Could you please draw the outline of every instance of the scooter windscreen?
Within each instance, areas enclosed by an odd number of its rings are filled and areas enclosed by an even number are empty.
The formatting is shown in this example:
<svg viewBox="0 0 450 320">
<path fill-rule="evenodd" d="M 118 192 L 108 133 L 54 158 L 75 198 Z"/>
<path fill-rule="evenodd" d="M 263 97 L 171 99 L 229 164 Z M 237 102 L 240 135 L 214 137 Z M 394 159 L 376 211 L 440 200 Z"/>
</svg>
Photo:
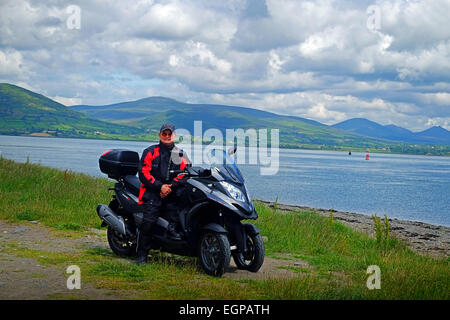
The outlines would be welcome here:
<svg viewBox="0 0 450 320">
<path fill-rule="evenodd" d="M 210 164 L 218 169 L 220 174 L 225 180 L 220 183 L 230 197 L 237 201 L 240 207 L 249 214 L 256 213 L 254 206 L 251 200 L 249 192 L 244 182 L 244 178 L 233 159 L 228 153 L 221 149 L 212 149 L 208 154 L 208 160 Z"/>
<path fill-rule="evenodd" d="M 213 149 L 207 154 L 210 165 L 218 168 L 220 173 L 224 179 L 236 183 L 240 184 L 244 184 L 244 179 L 240 171 L 235 163 L 233 159 L 228 153 L 223 150 L 219 149 Z"/>
</svg>

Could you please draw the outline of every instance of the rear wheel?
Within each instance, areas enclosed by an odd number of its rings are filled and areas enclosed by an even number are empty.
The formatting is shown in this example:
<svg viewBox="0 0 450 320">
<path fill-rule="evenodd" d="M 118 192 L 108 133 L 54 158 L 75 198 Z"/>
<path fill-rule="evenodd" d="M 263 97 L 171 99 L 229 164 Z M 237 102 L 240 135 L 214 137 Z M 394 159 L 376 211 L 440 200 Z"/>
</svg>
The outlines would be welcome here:
<svg viewBox="0 0 450 320">
<path fill-rule="evenodd" d="M 226 235 L 218 233 L 212 232 L 206 232 L 201 235 L 199 249 L 199 260 L 200 264 L 206 273 L 210 275 L 219 277 L 223 275 L 230 262 L 230 247 L 228 239 Z"/>
<path fill-rule="evenodd" d="M 107 233 L 107 237 L 109 245 L 112 251 L 116 254 L 120 256 L 126 256 L 131 257 L 136 256 L 136 243 L 132 242 L 131 242 L 122 235 L 115 231 L 112 227 L 108 226 Z"/>
<path fill-rule="evenodd" d="M 261 267 L 264 261 L 265 251 L 264 244 L 262 238 L 260 234 L 256 234 L 252 235 L 247 233 L 247 240 L 246 244 L 247 248 L 247 252 L 243 253 L 239 252 L 233 253 L 233 259 L 239 269 L 247 270 L 253 272 L 257 272 Z"/>
</svg>

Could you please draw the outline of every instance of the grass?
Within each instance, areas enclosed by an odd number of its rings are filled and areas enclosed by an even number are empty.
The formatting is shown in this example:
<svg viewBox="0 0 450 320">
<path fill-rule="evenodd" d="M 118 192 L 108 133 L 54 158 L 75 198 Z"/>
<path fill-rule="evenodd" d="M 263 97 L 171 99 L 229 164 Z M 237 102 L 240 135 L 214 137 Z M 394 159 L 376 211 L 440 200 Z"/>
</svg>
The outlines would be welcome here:
<svg viewBox="0 0 450 320">
<path fill-rule="evenodd" d="M 29 221 L 38 220 L 48 226 L 63 230 L 76 230 L 80 231 L 99 226 L 99 220 L 95 213 L 95 209 L 98 203 L 109 203 L 110 195 L 107 189 L 114 185 L 112 181 L 105 179 L 95 179 L 82 174 L 66 171 L 56 170 L 29 163 L 20 164 L 4 159 L 0 159 L 0 210 L 0 218 L 12 221 Z"/>
<path fill-rule="evenodd" d="M 112 292 L 127 292 L 127 297 L 146 299 L 444 299 L 449 300 L 450 272 L 448 257 L 439 259 L 417 254 L 409 249 L 406 244 L 391 237 L 386 219 L 383 225 L 378 219 L 378 237 L 373 238 L 352 229 L 334 220 L 332 215 L 325 217 L 311 211 L 284 212 L 256 201 L 259 219 L 254 222 L 268 240 L 265 244 L 267 257 L 290 257 L 307 261 L 311 268 L 283 267 L 294 272 L 296 276 L 291 278 L 273 278 L 261 280 L 233 280 L 222 278 L 218 279 L 207 276 L 197 266 L 196 259 L 155 252 L 150 264 L 143 266 L 135 266 L 131 260 L 115 257 L 109 249 L 88 249 L 67 253 L 25 248 L 19 244 L 3 245 L 3 252 L 18 256 L 33 258 L 46 265 L 63 268 L 71 264 L 80 265 L 84 280 L 96 287 Z M 60 236 L 76 237 L 84 235 L 89 228 L 99 228 L 100 222 L 95 211 L 97 203 L 109 203 L 111 193 L 107 189 L 114 183 L 110 180 L 90 177 L 82 174 L 52 169 L 29 163 L 20 164 L 0 157 L 0 219 L 17 222 L 38 220 Z M 381 271 L 381 290 L 368 290 L 366 283 L 369 276 L 366 272 L 369 265 L 378 265 Z M 79 299 L 87 298 L 80 293 Z"/>
<path fill-rule="evenodd" d="M 315 274 L 307 281 L 296 279 L 287 281 L 286 290 L 282 295 L 292 298 L 305 296 L 300 291 L 312 281 L 318 288 L 324 286 L 320 284 L 320 279 L 324 279 L 334 289 L 324 288 L 320 289 L 317 298 L 372 299 L 448 299 L 450 279 L 449 259 L 437 259 L 420 255 L 410 250 L 405 243 L 389 237 L 388 232 L 384 231 L 383 238 L 370 238 L 365 234 L 355 231 L 336 221 L 330 222 L 330 218 L 321 216 L 313 212 L 301 211 L 294 213 L 284 214 L 267 207 L 263 204 L 256 204 L 257 210 L 262 218 L 255 223 L 269 239 L 266 245 L 266 252 L 270 254 L 276 252 L 289 253 L 307 260 L 315 269 Z M 378 265 L 382 272 L 382 290 L 369 291 L 366 286 L 367 275 L 366 270 L 369 265 Z M 300 282 L 294 287 L 291 282 Z"/>
</svg>

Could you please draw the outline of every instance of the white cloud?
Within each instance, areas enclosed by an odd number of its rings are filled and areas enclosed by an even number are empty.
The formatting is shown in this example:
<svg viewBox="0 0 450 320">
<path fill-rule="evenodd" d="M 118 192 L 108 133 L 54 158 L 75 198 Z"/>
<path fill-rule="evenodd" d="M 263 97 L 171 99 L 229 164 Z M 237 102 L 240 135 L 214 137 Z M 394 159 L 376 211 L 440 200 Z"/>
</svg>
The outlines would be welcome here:
<svg viewBox="0 0 450 320">
<path fill-rule="evenodd" d="M 66 106 L 69 106 L 82 104 L 82 101 L 84 101 L 80 98 L 70 98 L 57 96 L 55 97 L 50 97 L 54 100 Z"/>
<path fill-rule="evenodd" d="M 80 30 L 69 30 L 65 24 L 69 14 L 65 11 L 72 1 L 52 1 L 19 0 L 2 2 L 0 10 L 0 82 L 25 83 L 30 87 L 41 88 L 40 92 L 70 104 L 81 99 L 85 103 L 100 104 L 142 98 L 149 94 L 164 95 L 191 102 L 237 104 L 283 113 L 308 117 L 328 123 L 344 118 L 363 117 L 383 123 L 391 122 L 413 128 L 424 128 L 433 121 L 446 125 L 450 90 L 450 22 L 446 13 L 450 11 L 450 2 L 446 0 L 380 0 L 376 1 L 298 0 L 269 0 L 256 6 L 246 1 L 133 0 L 123 1 L 79 1 L 82 22 Z M 367 28 L 367 6 L 375 4 L 381 9 L 380 29 L 375 32 Z"/>
<path fill-rule="evenodd" d="M 151 5 L 149 10 L 140 17 L 137 22 L 138 28 L 143 35 L 153 36 L 157 38 L 183 38 L 193 36 L 199 27 L 196 20 L 191 16 L 177 3 L 157 4 Z"/>
<path fill-rule="evenodd" d="M 19 51 L 18 53 L 17 51 L 13 52 L 12 51 L 6 52 L 0 51 L 0 71 L 2 75 L 16 74 L 20 72 L 20 70 L 22 62 L 22 56 Z"/>
<path fill-rule="evenodd" d="M 445 106 L 450 108 L 450 93 L 446 92 L 439 92 L 435 93 L 428 93 L 420 94 L 420 99 L 425 103 L 429 104 L 433 104 L 441 106 Z"/>
<path fill-rule="evenodd" d="M 285 62 L 286 61 L 282 61 L 279 56 L 274 50 L 270 51 L 269 61 L 268 62 L 269 70 L 276 73 L 280 72 L 282 66 Z"/>
<path fill-rule="evenodd" d="M 431 118 L 427 119 L 426 124 L 427 127 L 436 126 L 440 126 L 445 128 L 449 128 L 450 126 L 450 118 L 442 118 L 438 117 L 440 118 Z"/>
<path fill-rule="evenodd" d="M 12 49 L 0 50 L 0 77 L 6 78 L 10 78 L 15 80 L 18 79 L 27 79 L 30 73 L 28 69 L 24 64 L 23 58 L 22 54 L 18 51 Z"/>
<path fill-rule="evenodd" d="M 341 112 L 331 111 L 327 109 L 323 103 L 319 103 L 315 105 L 308 109 L 305 115 L 309 118 L 317 119 L 320 120 L 328 122 L 329 122 L 331 118 L 334 124 L 335 123 L 342 121 L 346 119 L 346 114 Z"/>
<path fill-rule="evenodd" d="M 301 43 L 299 48 L 301 53 L 305 56 L 313 59 L 317 59 L 319 54 L 325 49 L 342 50 L 345 45 L 345 37 L 343 37 L 343 31 L 342 27 L 331 27 L 321 32 L 313 34 L 306 39 L 303 43 Z"/>
<path fill-rule="evenodd" d="M 218 58 L 211 50 L 207 48 L 206 44 L 199 42 L 188 41 L 187 46 L 185 53 L 185 57 L 190 60 L 191 65 L 198 64 L 202 66 L 206 66 L 210 68 L 213 68 L 222 73 L 226 73 L 230 72 L 232 67 L 231 63 L 223 59 Z"/>
</svg>

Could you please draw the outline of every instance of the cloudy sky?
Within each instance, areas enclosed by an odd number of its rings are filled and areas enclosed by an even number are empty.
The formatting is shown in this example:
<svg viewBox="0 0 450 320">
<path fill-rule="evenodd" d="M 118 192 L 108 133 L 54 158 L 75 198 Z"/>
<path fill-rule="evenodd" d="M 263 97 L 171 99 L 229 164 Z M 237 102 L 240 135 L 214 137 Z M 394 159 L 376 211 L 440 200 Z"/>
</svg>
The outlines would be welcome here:
<svg viewBox="0 0 450 320">
<path fill-rule="evenodd" d="M 436 124 L 450 130 L 450 0 L 358 0 L 324 1 L 278 0 L 216 0 L 194 1 L 120 0 L 71 1 L 0 0 L 0 81 L 16 84 L 50 97 L 66 105 L 81 104 L 99 105 L 134 100 L 150 96 L 166 96 L 183 102 L 240 105 L 288 115 L 294 115 L 332 124 L 354 117 L 364 117 L 382 124 L 395 124 L 418 132 Z"/>
</svg>

